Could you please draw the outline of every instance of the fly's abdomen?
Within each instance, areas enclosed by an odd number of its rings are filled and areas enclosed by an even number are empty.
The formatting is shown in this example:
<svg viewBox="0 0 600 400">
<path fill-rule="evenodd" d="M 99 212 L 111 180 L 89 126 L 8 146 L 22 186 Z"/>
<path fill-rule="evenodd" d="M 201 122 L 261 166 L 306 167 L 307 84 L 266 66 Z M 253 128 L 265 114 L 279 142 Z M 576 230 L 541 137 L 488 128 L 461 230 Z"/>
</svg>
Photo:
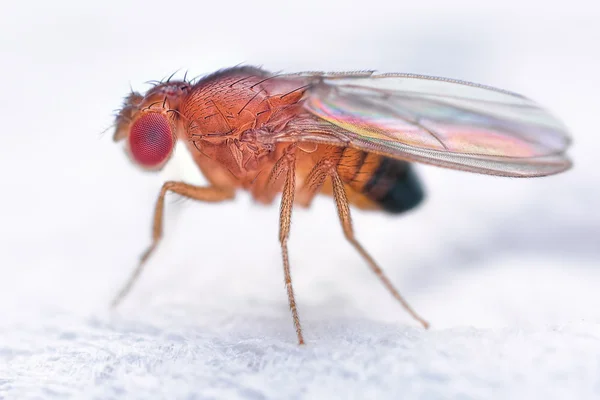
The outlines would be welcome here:
<svg viewBox="0 0 600 400">
<path fill-rule="evenodd" d="M 352 171 L 340 172 L 347 185 L 381 207 L 385 211 L 392 213 L 401 213 L 412 209 L 421 203 L 424 198 L 424 191 L 419 179 L 411 163 L 374 154 L 355 150 L 346 149 L 342 155 L 338 169 L 351 166 Z"/>
</svg>

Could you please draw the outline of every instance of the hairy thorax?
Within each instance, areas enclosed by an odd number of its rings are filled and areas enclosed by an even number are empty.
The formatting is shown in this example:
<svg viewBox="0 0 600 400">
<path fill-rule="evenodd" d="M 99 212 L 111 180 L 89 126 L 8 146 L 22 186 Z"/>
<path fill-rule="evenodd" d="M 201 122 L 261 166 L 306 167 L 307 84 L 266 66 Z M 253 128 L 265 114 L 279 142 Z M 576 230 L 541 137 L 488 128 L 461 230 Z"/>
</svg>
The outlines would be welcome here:
<svg viewBox="0 0 600 400">
<path fill-rule="evenodd" d="M 209 181 L 217 186 L 240 187 L 248 189 L 263 181 L 262 175 L 269 176 L 270 169 L 290 144 L 278 144 L 269 138 L 284 130 L 291 119 L 302 117 L 301 106 L 303 92 L 296 81 L 289 83 L 279 80 L 276 85 L 268 81 L 270 76 L 261 72 L 252 74 L 239 70 L 206 78 L 193 87 L 179 108 L 183 129 L 178 130 L 187 136 L 184 139 L 198 164 Z"/>
<path fill-rule="evenodd" d="M 270 76 L 258 70 L 251 71 L 236 70 L 204 79 L 192 88 L 188 96 L 184 99 L 179 108 L 181 123 L 185 125 L 178 131 L 187 136 L 182 138 L 186 143 L 196 162 L 209 182 L 219 187 L 242 188 L 250 191 L 255 199 L 261 202 L 270 202 L 280 190 L 281 182 L 267 182 L 276 163 L 290 149 L 290 143 L 278 143 L 275 139 L 278 133 L 286 129 L 291 120 L 308 117 L 302 109 L 302 102 L 305 88 L 295 80 L 288 82 L 284 80 L 271 80 Z M 296 147 L 295 153 L 297 170 L 299 181 L 312 167 L 316 145 L 301 145 Z"/>
</svg>

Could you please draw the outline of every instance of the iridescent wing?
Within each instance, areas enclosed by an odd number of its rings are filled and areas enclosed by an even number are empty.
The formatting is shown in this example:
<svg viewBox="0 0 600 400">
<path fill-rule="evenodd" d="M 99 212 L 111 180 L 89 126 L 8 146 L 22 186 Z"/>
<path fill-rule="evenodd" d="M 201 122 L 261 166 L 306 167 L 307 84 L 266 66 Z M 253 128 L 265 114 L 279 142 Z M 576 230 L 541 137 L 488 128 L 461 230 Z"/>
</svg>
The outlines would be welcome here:
<svg viewBox="0 0 600 400">
<path fill-rule="evenodd" d="M 534 102 L 520 95 L 486 86 L 449 79 L 409 74 L 387 74 L 377 75 L 367 72 L 348 74 L 299 74 L 295 76 L 310 82 L 304 106 L 314 117 L 293 121 L 289 126 L 289 135 L 277 139 L 281 141 L 302 141 L 307 140 L 326 143 L 344 143 L 349 146 L 395 158 L 486 174 L 520 177 L 545 176 L 569 169 L 571 162 L 564 154 L 570 142 L 565 126 L 556 118 Z"/>
</svg>

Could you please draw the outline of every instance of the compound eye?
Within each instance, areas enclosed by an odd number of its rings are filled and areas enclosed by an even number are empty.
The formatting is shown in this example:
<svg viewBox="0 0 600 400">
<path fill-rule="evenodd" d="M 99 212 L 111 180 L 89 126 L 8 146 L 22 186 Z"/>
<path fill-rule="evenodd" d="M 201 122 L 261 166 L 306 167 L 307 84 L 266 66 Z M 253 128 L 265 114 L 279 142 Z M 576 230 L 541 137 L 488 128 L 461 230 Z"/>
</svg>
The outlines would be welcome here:
<svg viewBox="0 0 600 400">
<path fill-rule="evenodd" d="M 142 116 L 134 122 L 130 129 L 129 139 L 129 146 L 132 156 L 136 162 L 146 167 L 155 167 L 161 164 L 168 157 L 172 150 L 174 145 L 174 141 L 169 122 L 163 114 L 157 113 L 149 113 Z"/>
</svg>

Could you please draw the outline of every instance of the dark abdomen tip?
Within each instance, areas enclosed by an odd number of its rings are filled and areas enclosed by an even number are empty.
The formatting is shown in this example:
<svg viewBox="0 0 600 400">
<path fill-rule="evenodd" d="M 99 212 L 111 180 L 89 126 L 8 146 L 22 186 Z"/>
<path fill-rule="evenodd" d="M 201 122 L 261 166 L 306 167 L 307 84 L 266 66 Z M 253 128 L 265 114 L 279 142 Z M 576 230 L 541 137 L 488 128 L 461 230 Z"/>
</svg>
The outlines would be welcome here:
<svg viewBox="0 0 600 400">
<path fill-rule="evenodd" d="M 424 190 L 412 165 L 407 162 L 386 157 L 382 157 L 381 163 L 371 178 L 363 188 L 363 193 L 373 200 L 380 204 L 385 211 L 392 213 L 402 213 L 412 209 L 421 203 L 424 198 Z"/>
</svg>

